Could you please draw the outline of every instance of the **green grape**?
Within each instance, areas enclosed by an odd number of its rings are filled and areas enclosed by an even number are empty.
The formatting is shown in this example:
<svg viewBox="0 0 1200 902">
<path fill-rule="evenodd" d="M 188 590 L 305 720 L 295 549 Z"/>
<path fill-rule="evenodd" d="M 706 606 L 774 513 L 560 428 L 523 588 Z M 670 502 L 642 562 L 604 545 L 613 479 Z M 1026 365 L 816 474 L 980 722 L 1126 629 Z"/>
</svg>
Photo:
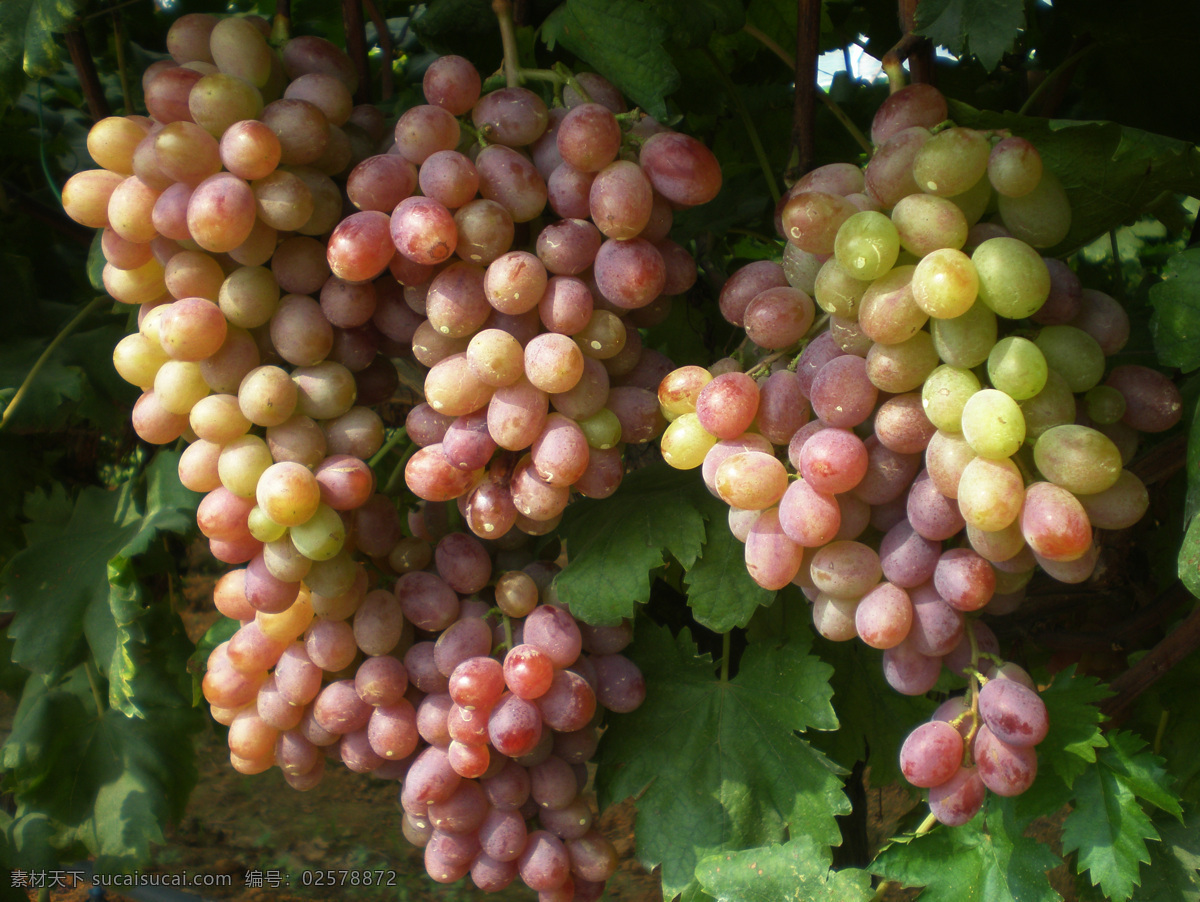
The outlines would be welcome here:
<svg viewBox="0 0 1200 902">
<path fill-rule="evenodd" d="M 1019 450 L 1025 439 L 1026 426 L 1022 412 L 1016 401 L 1003 392 L 995 389 L 982 389 L 969 399 L 964 407 L 961 421 L 963 437 L 979 457 L 997 460 L 1010 457 Z"/>
<path fill-rule="evenodd" d="M 1013 236 L 1037 248 L 1050 248 L 1065 239 L 1070 230 L 1072 216 L 1069 200 L 1058 178 L 1051 171 L 1045 171 L 1036 187 L 1028 193 L 1018 197 L 999 196 L 998 207 L 1001 219 Z"/>
<path fill-rule="evenodd" d="M 1126 400 L 1119 390 L 1111 386 L 1105 385 L 1097 385 L 1087 391 L 1084 400 L 1086 413 L 1091 420 L 1098 425 L 1108 425 L 1120 421 L 1124 416 L 1126 409 Z"/>
<path fill-rule="evenodd" d="M 620 421 L 614 413 L 609 408 L 603 408 L 590 417 L 578 421 L 579 426 L 583 432 L 589 446 L 598 449 L 606 449 L 614 447 L 620 442 L 622 433 Z"/>
<path fill-rule="evenodd" d="M 290 532 L 293 544 L 300 553 L 314 561 L 328 561 L 341 551 L 346 537 L 345 526 L 338 512 L 322 502 L 315 514 L 305 523 L 291 527 Z"/>
<path fill-rule="evenodd" d="M 1076 400 L 1067 381 L 1055 369 L 1049 369 L 1045 386 L 1037 395 L 1020 403 L 1026 423 L 1027 442 L 1033 443 L 1047 430 L 1056 426 L 1073 422 L 1076 417 Z"/>
<path fill-rule="evenodd" d="M 251 510 L 248 517 L 248 527 L 251 534 L 254 538 L 262 542 L 267 543 L 275 541 L 282 537 L 286 531 L 286 527 L 277 523 L 268 516 L 260 506 L 256 505 Z"/>
<path fill-rule="evenodd" d="M 922 388 L 922 403 L 927 417 L 937 429 L 947 432 L 960 432 L 962 411 L 968 399 L 981 390 L 981 383 L 970 369 L 943 364 L 935 369 L 926 380 Z"/>
<path fill-rule="evenodd" d="M 994 195 L 993 189 L 987 178 L 980 178 L 973 186 L 961 193 L 947 198 L 961 210 L 969 227 L 973 226 L 980 221 L 991 205 Z"/>
<path fill-rule="evenodd" d="M 313 594 L 329 599 L 335 599 L 349 591 L 353 586 L 358 574 L 358 566 L 350 553 L 344 549 L 326 559 L 315 560 L 305 580 Z"/>
<path fill-rule="evenodd" d="M 979 365 L 986 361 L 997 337 L 997 316 L 984 304 L 976 302 L 964 313 L 957 317 L 946 319 L 932 319 L 930 323 L 935 349 L 943 362 L 968 369 Z"/>
<path fill-rule="evenodd" d="M 1043 163 L 1035 146 L 1026 139 L 1013 136 L 1000 141 L 991 149 L 987 172 L 989 181 L 1000 196 L 1017 197 L 1027 194 L 1037 186 L 1043 175 Z"/>
<path fill-rule="evenodd" d="M 993 387 L 1002 391 L 1018 401 L 1030 398 L 1039 393 L 1045 385 L 1048 371 L 1046 360 L 1036 345 L 1027 339 L 1016 336 L 1009 336 L 999 341 L 989 353 L 987 364 L 988 377 Z"/>
<path fill-rule="evenodd" d="M 965 193 L 985 176 L 990 149 L 989 140 L 979 131 L 962 127 L 951 127 L 931 136 L 917 153 L 913 165 L 913 176 L 920 189 L 927 193 L 947 197 Z"/>
<path fill-rule="evenodd" d="M 1007 528 L 1018 517 L 1024 494 L 1024 482 L 1018 467 L 1009 458 L 991 459 L 981 456 L 973 459 L 965 467 L 960 477 L 957 500 L 960 512 L 968 525 L 986 532 L 995 532 Z"/>
<path fill-rule="evenodd" d="M 822 266 L 816 277 L 813 297 L 816 302 L 825 312 L 847 318 L 856 318 L 860 301 L 871 284 L 870 280 L 858 279 L 839 263 L 836 257 L 830 257 Z"/>
<path fill-rule="evenodd" d="M 1080 329 L 1067 325 L 1044 326 L 1034 341 L 1042 352 L 1049 367 L 1062 375 L 1073 393 L 1084 393 L 1099 383 L 1104 374 L 1105 358 L 1101 347 L 1092 336 Z"/>
<path fill-rule="evenodd" d="M 974 303 L 978 295 L 979 279 L 970 257 L 961 251 L 951 248 L 943 248 L 930 253 L 917 264 L 912 281 L 912 289 L 914 300 L 919 307 L 932 317 L 944 319 L 963 315 Z"/>
<path fill-rule="evenodd" d="M 1049 270 L 1039 254 L 1026 243 L 1015 238 L 999 237 L 984 241 L 971 255 L 979 278 L 979 298 L 998 315 L 1011 319 L 1020 319 L 1033 315 L 1045 302 L 1050 292 L 1050 279 Z"/>
<path fill-rule="evenodd" d="M 885 214 L 874 211 L 861 211 L 848 218 L 838 230 L 834 246 L 834 253 L 839 263 L 856 279 L 873 280 L 887 273 L 895 265 L 900 249 L 900 239 L 896 227 Z"/>
<path fill-rule="evenodd" d="M 665 462 L 673 468 L 684 470 L 699 467 L 710 449 L 716 444 L 717 438 L 703 428 L 696 413 L 690 412 L 680 415 L 668 425 L 660 440 L 662 454 Z"/>
<path fill-rule="evenodd" d="M 1074 424 L 1064 424 L 1047 429 L 1037 440 L 1034 446 L 1034 462 L 1038 469 L 1049 481 L 1079 495 L 1100 493 L 1114 485 L 1123 470 L 1120 451 L 1111 439 L 1092 428 Z"/>
</svg>

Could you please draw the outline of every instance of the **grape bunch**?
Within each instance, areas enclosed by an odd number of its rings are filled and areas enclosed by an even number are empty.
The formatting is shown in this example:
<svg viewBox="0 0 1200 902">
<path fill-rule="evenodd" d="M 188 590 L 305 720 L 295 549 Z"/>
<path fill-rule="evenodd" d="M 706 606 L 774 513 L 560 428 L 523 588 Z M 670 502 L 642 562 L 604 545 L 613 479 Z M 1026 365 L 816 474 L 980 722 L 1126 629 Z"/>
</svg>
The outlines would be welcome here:
<svg viewBox="0 0 1200 902">
<path fill-rule="evenodd" d="M 984 685 L 978 690 L 974 709 L 962 696 L 953 696 L 937 708 L 930 721 L 915 728 L 906 738 L 900 752 L 901 772 L 912 785 L 929 789 L 929 810 L 938 821 L 954 827 L 967 823 L 980 810 L 987 789 L 1001 796 L 1015 796 L 1029 789 L 1037 774 L 1037 759 L 1034 747 L 1045 738 L 1050 725 L 1045 704 L 1038 694 L 1035 682 L 1023 668 L 1008 661 L 997 666 L 991 662 L 975 678 Z"/>
<path fill-rule="evenodd" d="M 642 346 L 637 328 L 660 319 L 697 276 L 691 256 L 667 238 L 674 209 L 710 200 L 721 184 L 715 157 L 700 143 L 624 110 L 619 94 L 598 75 L 573 78 L 558 109 L 521 87 L 481 94 L 481 76 L 461 57 L 442 57 L 424 75 L 427 104 L 410 108 L 390 131 L 377 108 L 352 103 L 358 80 L 345 52 L 321 38 L 301 36 L 273 50 L 265 19 L 188 14 L 177 20 L 166 37 L 171 59 L 151 64 L 143 79 L 149 116 L 110 117 L 92 127 L 87 147 L 100 168 L 76 174 L 63 187 L 64 210 L 76 221 L 101 230 L 104 286 L 117 301 L 137 307 L 138 329 L 114 348 L 117 373 L 143 391 L 132 413 L 135 432 L 148 443 L 189 442 L 178 463 L 181 483 L 203 495 L 196 518 L 215 558 L 232 566 L 213 590 L 217 609 L 241 626 L 210 655 L 202 689 L 215 720 L 227 726 L 232 766 L 249 775 L 277 766 L 297 790 L 317 786 L 329 760 L 400 783 L 404 833 L 424 850 L 429 875 L 444 883 L 466 876 L 491 891 L 520 878 L 546 900 L 597 899 L 617 860 L 583 793 L 604 710 L 633 711 L 646 694 L 642 675 L 621 652 L 632 638 L 630 626 L 593 627 L 577 622 L 552 594 L 553 565 L 536 561 L 523 544 L 553 528 L 573 489 L 596 498 L 612 493 L 622 477 L 622 443 L 652 441 L 664 427 L 654 390 L 672 363 Z M 410 356 L 425 367 L 425 401 L 408 414 L 407 435 L 421 447 L 407 461 L 406 482 L 423 501 L 406 526 L 367 463 L 385 444 L 385 424 L 373 407 L 390 400 L 400 381 L 393 359 Z M 449 528 L 455 499 L 470 533 Z"/>
<path fill-rule="evenodd" d="M 930 787 L 934 814 L 951 822 L 978 808 L 984 786 L 1007 796 L 1025 789 L 1037 771 L 1033 747 L 1045 733 L 1045 709 L 1027 676 L 1015 683 L 992 632 L 977 616 L 1012 612 L 1037 567 L 1063 583 L 1087 581 L 1100 559 L 1096 530 L 1123 530 L 1141 519 L 1149 504 L 1145 485 L 1127 468 L 1142 433 L 1167 430 L 1181 420 L 1181 393 L 1166 376 L 1140 365 L 1105 366 L 1129 337 L 1129 319 L 1116 299 L 1085 287 L 1067 265 L 1039 253 L 1065 239 L 1072 221 L 1065 191 L 1028 140 L 949 125 L 945 99 L 930 85 L 912 85 L 889 96 L 873 120 L 874 154 L 864 169 L 848 163 L 822 166 L 803 177 L 779 204 L 778 225 L 787 241 L 781 262 L 757 261 L 734 272 L 719 293 L 720 312 L 746 333 L 743 358 L 675 369 L 659 386 L 660 407 L 670 423 L 660 440 L 664 459 L 679 469 L 700 467 L 707 487 L 729 505 L 729 528 L 744 545 L 747 570 L 760 585 L 775 590 L 794 582 L 808 595 L 817 632 L 832 640 L 858 639 L 882 651 L 885 680 L 901 694 L 920 695 L 932 690 L 944 665 L 971 680 L 949 728 L 936 722 L 917 728 L 901 758 L 915 784 Z"/>
<path fill-rule="evenodd" d="M 89 153 L 104 168 L 77 173 L 64 186 L 63 207 L 76 221 L 102 229 L 105 287 L 116 300 L 138 307 L 138 331 L 121 340 L 113 352 L 117 373 L 143 391 L 133 410 L 133 426 L 140 437 L 154 444 L 190 439 L 178 465 L 182 484 L 204 494 L 196 518 L 215 558 L 229 564 L 245 564 L 245 590 L 264 611 L 280 612 L 296 601 L 302 587 L 330 599 L 366 583 L 352 552 L 385 556 L 398 515 L 392 503 L 375 492 L 375 478 L 365 462 L 384 444 L 384 423 L 371 406 L 389 398 L 398 384 L 395 367 L 381 351 L 380 335 L 369 325 L 375 303 L 374 286 L 343 283 L 331 276 L 323 236 L 336 226 L 342 213 L 341 191 L 334 179 L 377 140 L 377 110 L 352 105 L 356 77 L 346 53 L 322 38 L 296 38 L 279 55 L 267 44 L 265 19 L 183 15 L 167 34 L 172 60 L 153 63 L 143 78 L 150 117 L 110 117 L 95 124 L 88 136 Z"/>
<path fill-rule="evenodd" d="M 638 329 L 663 321 L 672 297 L 689 290 L 698 275 L 692 255 L 668 237 L 675 209 L 707 202 L 718 192 L 722 179 L 716 159 L 701 142 L 627 112 L 619 94 L 599 76 L 579 76 L 579 88 L 567 85 L 564 106 L 549 109 L 537 94 L 518 86 L 480 95 L 480 77 L 465 59 L 443 56 L 424 75 L 427 104 L 407 110 L 396 125 L 396 142 L 388 154 L 363 161 L 350 177 L 351 200 L 360 189 L 390 215 L 390 235 L 382 212 L 355 213 L 338 228 L 374 217 L 380 260 L 390 256 L 390 271 L 404 288 L 389 317 L 389 338 L 410 341 L 414 357 L 425 366 L 424 402 L 414 407 L 406 422 L 409 436 L 422 448 L 407 463 L 405 481 L 416 495 L 431 502 L 455 500 L 471 532 L 494 539 L 514 528 L 537 535 L 553 530 L 572 495 L 607 498 L 623 479 L 623 445 L 651 442 L 664 428 L 654 390 L 673 364 L 658 351 L 643 349 Z M 479 141 L 464 154 L 457 115 L 467 116 Z M 339 234 L 331 236 L 331 262 Z"/>
<path fill-rule="evenodd" d="M 589 779 L 585 765 L 597 747 L 602 710 L 629 712 L 643 701 L 646 686 L 637 666 L 620 653 L 633 637 L 628 623 L 598 628 L 579 623 L 554 599 L 551 581 L 557 567 L 531 558 L 522 568 L 495 573 L 492 556 L 479 540 L 465 532 L 449 532 L 432 542 L 427 519 L 417 515 L 414 536 L 398 540 L 390 558 L 404 571 L 393 587 L 330 600 L 306 591 L 286 610 L 266 613 L 248 598 L 237 570 L 221 578 L 215 595 L 220 611 L 243 625 L 212 652 L 202 688 L 216 721 L 228 725 L 231 762 L 242 773 L 258 773 L 277 765 L 291 786 L 309 790 L 323 778 L 327 759 L 340 760 L 348 769 L 402 782 L 403 833 L 424 850 L 427 872 L 439 883 L 455 882 L 469 873 L 479 888 L 495 892 L 519 877 L 545 899 L 597 899 L 618 861 L 611 843 L 592 827 L 593 809 L 583 790 Z"/>
</svg>

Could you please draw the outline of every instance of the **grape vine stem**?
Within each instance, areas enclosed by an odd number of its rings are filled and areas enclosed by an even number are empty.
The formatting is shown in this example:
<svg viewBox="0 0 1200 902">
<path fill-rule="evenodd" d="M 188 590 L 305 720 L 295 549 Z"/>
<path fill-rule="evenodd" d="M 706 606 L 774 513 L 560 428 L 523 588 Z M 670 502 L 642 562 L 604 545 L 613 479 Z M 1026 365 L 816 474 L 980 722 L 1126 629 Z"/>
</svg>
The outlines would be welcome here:
<svg viewBox="0 0 1200 902">
<path fill-rule="evenodd" d="M 865 135 L 832 98 L 828 93 L 814 86 L 815 93 L 827 109 L 867 154 L 873 153 L 873 146 Z M 766 34 L 747 22 L 743 27 L 744 32 L 757 40 L 773 53 L 790 69 L 795 70 L 795 60 L 792 55 Z"/>
<path fill-rule="evenodd" d="M 126 115 L 132 115 L 134 111 L 127 60 L 125 51 L 126 39 L 125 27 L 121 17 L 115 14 L 112 16 L 113 22 L 113 37 L 115 54 L 117 63 L 122 95 L 122 102 Z"/>
<path fill-rule="evenodd" d="M 91 313 L 109 303 L 108 297 L 97 297 L 82 309 L 53 339 L 34 364 L 0 417 L 0 432 L 8 425 L 12 416 L 26 396 L 36 378 L 49 359 L 66 338 L 70 336 Z"/>
<path fill-rule="evenodd" d="M 727 683 L 729 679 L 729 668 L 731 649 L 731 632 L 727 631 L 722 636 L 722 651 L 720 681 L 722 683 Z"/>
<path fill-rule="evenodd" d="M 368 461 L 368 465 L 373 469 L 394 448 L 401 442 L 407 439 L 407 433 L 405 427 L 398 427 L 391 435 L 375 455 Z"/>
<path fill-rule="evenodd" d="M 361 0 L 343 0 L 342 11 L 347 53 L 353 62 L 359 83 L 355 96 L 356 103 L 363 104 L 371 102 L 370 78 L 370 68 L 365 33 L 365 25 Z"/>
<path fill-rule="evenodd" d="M 394 93 L 394 75 L 392 67 L 394 56 L 394 49 L 391 38 L 391 34 L 386 22 L 373 0 L 364 0 L 364 6 L 370 18 L 376 29 L 377 38 L 383 58 L 380 74 L 381 100 L 390 100 Z"/>
<path fill-rule="evenodd" d="M 102 693 L 100 687 L 98 674 L 92 661 L 88 660 L 84 662 L 85 671 L 96 708 L 98 717 L 103 717 L 105 710 L 105 705 Z"/>
<path fill-rule="evenodd" d="M 492 9 L 497 18 L 500 30 L 503 49 L 503 67 L 507 86 L 511 88 L 520 86 L 520 72 L 519 57 L 513 15 L 513 6 L 511 0 L 492 0 Z"/>
</svg>

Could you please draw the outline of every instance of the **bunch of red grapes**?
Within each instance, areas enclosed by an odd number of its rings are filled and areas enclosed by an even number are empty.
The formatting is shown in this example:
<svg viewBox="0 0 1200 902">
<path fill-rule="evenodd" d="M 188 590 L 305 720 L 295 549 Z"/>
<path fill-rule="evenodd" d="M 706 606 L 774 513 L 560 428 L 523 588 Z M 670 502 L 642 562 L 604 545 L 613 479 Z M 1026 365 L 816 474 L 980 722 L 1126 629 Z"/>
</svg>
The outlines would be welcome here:
<svg viewBox="0 0 1200 902">
<path fill-rule="evenodd" d="M 642 117 L 629 118 L 620 95 L 598 76 L 578 77 L 596 102 L 588 102 L 568 85 L 565 106 L 549 109 L 537 94 L 517 86 L 479 96 L 479 77 L 465 60 L 446 56 L 429 67 L 424 84 L 429 104 L 408 109 L 397 124 L 395 153 L 379 158 L 375 167 L 395 170 L 396 188 L 376 201 L 392 215 L 364 211 L 345 220 L 331 238 L 331 262 L 345 232 L 352 247 L 360 248 L 368 231 L 390 269 L 402 286 L 411 333 L 413 355 L 425 366 L 424 399 L 407 418 L 408 435 L 421 447 L 405 468 L 406 483 L 421 499 L 456 500 L 469 529 L 481 537 L 498 538 L 514 527 L 538 535 L 554 529 L 573 493 L 601 499 L 615 491 L 623 476 L 623 447 L 656 439 L 664 426 L 655 395 L 658 382 L 674 365 L 662 354 L 642 347 L 638 329 L 663 321 L 672 299 L 695 284 L 697 266 L 688 252 L 668 237 L 675 209 L 704 203 L 716 195 L 722 180 L 717 160 L 703 144 Z M 457 150 L 462 134 L 455 116 L 469 114 L 473 130 L 489 144 L 472 157 Z M 547 204 L 556 217 L 534 233 L 529 224 L 545 217 Z M 351 199 L 364 173 L 362 167 L 350 176 Z M 511 249 L 519 229 L 527 249 Z M 418 184 L 422 195 L 405 197 Z"/>
<path fill-rule="evenodd" d="M 1095 530 L 1126 529 L 1149 507 L 1146 487 L 1127 469 L 1141 433 L 1166 431 L 1182 417 L 1181 393 L 1166 376 L 1142 366 L 1105 367 L 1129 336 L 1129 320 L 1121 304 L 1102 292 L 1085 289 L 1067 265 L 1039 253 L 1067 238 L 1071 220 L 1066 194 L 1030 141 L 950 125 L 944 97 L 929 85 L 913 85 L 889 96 L 872 122 L 875 152 L 865 167 L 835 163 L 807 173 L 780 203 L 778 225 L 787 242 L 781 261 L 755 261 L 732 274 L 719 295 L 722 314 L 746 332 L 745 359 L 674 370 L 658 387 L 662 411 L 671 422 L 660 441 L 665 459 L 677 468 L 701 467 L 708 489 L 730 505 L 729 528 L 744 544 L 748 573 L 769 590 L 795 583 L 809 596 L 815 628 L 829 640 L 859 639 L 883 652 L 884 677 L 899 692 L 919 696 L 933 689 L 944 664 L 970 679 L 968 693 L 911 734 L 901 756 L 903 771 L 917 786 L 930 787 L 931 809 L 944 823 L 963 824 L 980 808 L 986 789 L 1005 796 L 1024 792 L 1037 774 L 1034 747 L 1047 733 L 1046 709 L 1027 673 L 1001 660 L 995 636 L 977 615 L 1011 613 L 1037 567 L 1063 582 L 1081 583 L 1092 575 L 1101 553 Z"/>
<path fill-rule="evenodd" d="M 621 482 L 624 445 L 652 441 L 665 425 L 654 390 L 673 364 L 640 344 L 638 328 L 660 321 L 697 276 L 691 255 L 668 238 L 674 210 L 711 200 L 722 183 L 716 159 L 702 144 L 626 109 L 618 93 L 598 75 L 572 76 L 554 110 L 532 91 L 512 86 L 483 94 L 480 75 L 462 57 L 441 57 L 424 74 L 427 104 L 412 107 L 389 130 L 377 108 L 352 103 L 358 77 L 345 53 L 324 39 L 301 36 L 274 50 L 263 18 L 182 16 L 167 34 L 171 59 L 153 64 L 143 77 L 148 116 L 110 117 L 92 127 L 87 147 L 100 168 L 76 174 L 63 189 L 64 208 L 74 220 L 101 230 L 105 287 L 115 299 L 138 308 L 138 329 L 113 352 L 118 374 L 143 391 L 132 415 L 138 436 L 157 445 L 186 439 L 178 470 L 183 485 L 204 495 L 196 517 L 215 557 L 233 566 L 213 592 L 217 608 L 241 626 L 210 655 L 202 687 L 215 719 L 228 726 L 231 761 L 244 774 L 279 767 L 290 785 L 305 790 L 320 782 L 328 759 L 402 784 L 403 832 L 424 850 L 428 873 L 445 883 L 470 875 L 479 888 L 495 891 L 519 877 L 545 900 L 597 899 L 617 863 L 612 845 L 592 827 L 593 808 L 583 793 L 604 710 L 630 712 L 645 696 L 642 674 L 620 652 L 632 638 L 629 624 L 589 628 L 556 603 L 550 583 L 557 567 L 535 560 L 524 535 L 550 532 L 573 493 L 604 498 Z M 407 436 L 420 447 L 407 461 L 406 483 L 425 502 L 405 525 L 394 501 L 378 492 L 369 460 L 383 448 L 387 430 L 374 407 L 390 400 L 400 381 L 392 358 L 411 357 L 424 367 L 424 401 L 407 416 Z M 456 501 L 468 532 L 451 529 L 448 501 Z"/>
</svg>

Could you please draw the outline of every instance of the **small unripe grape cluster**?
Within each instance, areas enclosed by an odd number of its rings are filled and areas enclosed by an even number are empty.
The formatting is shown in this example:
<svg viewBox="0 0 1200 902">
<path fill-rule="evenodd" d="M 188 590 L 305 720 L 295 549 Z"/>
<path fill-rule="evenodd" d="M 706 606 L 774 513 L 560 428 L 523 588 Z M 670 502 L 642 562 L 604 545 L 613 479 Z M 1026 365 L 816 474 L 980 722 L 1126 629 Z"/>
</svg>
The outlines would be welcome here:
<svg viewBox="0 0 1200 902">
<path fill-rule="evenodd" d="M 917 84 L 890 96 L 871 128 L 878 149 L 865 168 L 833 163 L 804 175 L 780 205 L 779 226 L 787 241 L 781 262 L 756 261 L 731 274 L 719 297 L 722 315 L 746 332 L 754 364 L 747 372 L 733 359 L 673 370 L 659 386 L 659 404 L 670 423 L 661 439 L 663 457 L 677 468 L 701 467 L 708 489 L 730 505 L 729 528 L 744 543 L 747 570 L 760 585 L 775 590 L 795 582 L 811 601 L 815 628 L 831 641 L 858 638 L 883 652 L 884 677 L 900 693 L 920 696 L 934 687 L 943 665 L 980 681 L 980 656 L 999 653 L 994 634 L 975 615 L 1012 612 L 1037 567 L 1061 582 L 1083 583 L 1095 570 L 1101 551 L 1094 531 L 1130 528 L 1149 508 L 1147 489 L 1127 467 L 1143 432 L 1161 432 L 1180 422 L 1182 397 L 1168 377 L 1143 366 L 1105 366 L 1129 337 L 1129 318 L 1116 299 L 1084 287 L 1067 265 L 1038 253 L 1067 236 L 1071 217 L 1065 194 L 1032 145 L 1020 138 L 945 126 L 946 102 L 934 88 Z M 1012 768 L 1036 766 L 1031 743 L 1015 744 L 975 707 L 967 725 L 983 785 L 1007 795 L 1024 785 Z M 990 777 L 985 756 L 1008 775 Z"/>
<path fill-rule="evenodd" d="M 389 337 L 411 341 L 413 356 L 426 367 L 423 402 L 407 418 L 408 435 L 422 448 L 407 462 L 405 481 L 416 495 L 430 501 L 456 500 L 467 526 L 480 537 L 498 538 L 513 528 L 540 535 L 556 526 L 573 493 L 600 499 L 614 493 L 623 476 L 623 445 L 653 441 L 664 426 L 654 394 L 659 381 L 674 365 L 660 353 L 642 347 L 639 330 L 666 317 L 671 297 L 687 291 L 696 280 L 696 264 L 688 252 L 668 237 L 675 209 L 708 201 L 722 182 L 716 158 L 698 140 L 664 129 L 649 119 L 629 120 L 619 94 L 600 76 L 579 76 L 590 102 L 569 87 L 563 107 L 549 108 L 536 93 L 513 86 L 480 96 L 480 77 L 465 59 L 445 56 L 430 67 L 423 81 L 428 104 L 409 109 L 396 126 L 396 143 L 387 154 L 364 161 L 351 175 L 351 200 L 357 187 L 390 216 L 390 235 L 379 225 L 380 261 L 396 248 L 389 267 L 404 289 L 389 322 Z M 521 247 L 513 245 L 519 231 L 551 211 L 555 215 Z M 464 147 L 458 116 L 468 117 L 478 141 Z"/>
<path fill-rule="evenodd" d="M 519 877 L 537 892 L 568 900 L 597 899 L 618 861 L 611 843 L 593 827 L 594 809 L 586 794 L 587 762 L 596 750 L 603 711 L 631 712 L 644 700 L 645 683 L 636 665 L 620 653 L 633 638 L 629 623 L 600 628 L 579 623 L 555 601 L 551 584 L 556 566 L 531 559 L 521 568 L 497 572 L 487 548 L 469 533 L 449 532 L 435 541 L 427 529 L 436 522 L 419 514 L 412 521 L 414 536 L 397 541 L 387 559 L 401 575 L 392 588 L 370 588 L 366 579 L 344 596 L 326 599 L 306 590 L 285 610 L 265 611 L 246 595 L 239 570 L 222 577 L 215 594 L 219 609 L 242 626 L 211 653 L 202 689 L 215 719 L 228 726 L 231 763 L 242 773 L 258 773 L 278 765 L 290 786 L 306 791 L 321 782 L 328 760 L 340 761 L 350 770 L 400 782 L 404 835 L 425 850 L 426 871 L 438 882 L 453 883 L 469 873 L 481 890 L 496 891 Z"/>
</svg>

